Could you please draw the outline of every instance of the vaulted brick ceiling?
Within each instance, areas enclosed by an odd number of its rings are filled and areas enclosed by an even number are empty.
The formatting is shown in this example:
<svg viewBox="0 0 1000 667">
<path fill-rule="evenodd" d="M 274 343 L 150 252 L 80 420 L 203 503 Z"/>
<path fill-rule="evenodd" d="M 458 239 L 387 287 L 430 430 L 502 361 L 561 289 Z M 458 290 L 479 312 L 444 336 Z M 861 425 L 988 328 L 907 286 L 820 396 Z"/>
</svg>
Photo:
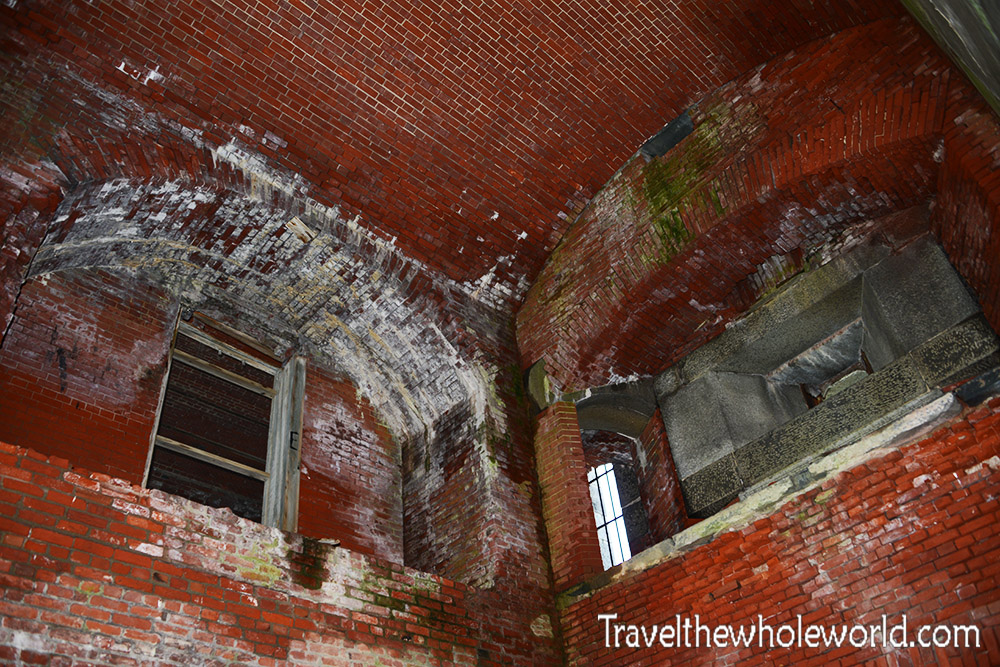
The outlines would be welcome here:
<svg viewBox="0 0 1000 667">
<path fill-rule="evenodd" d="M 167 284 L 195 305 L 208 298 L 225 303 L 277 346 L 299 342 L 327 349 L 379 407 L 419 413 L 424 425 L 480 389 L 478 362 L 496 376 L 495 362 L 479 358 L 485 346 L 511 347 L 510 319 L 572 221 L 641 144 L 679 114 L 734 80 L 752 88 L 754 68 L 839 33 L 905 16 L 897 1 L 589 2 L 468 6 L 457 3 L 292 3 L 13 2 L 1 6 L 0 66 L 3 70 L 0 177 L 7 192 L 68 195 L 32 270 L 33 274 L 90 266 L 139 271 Z M 586 373 L 565 370 L 563 379 L 600 383 L 612 377 L 611 368 L 649 371 L 600 356 L 591 340 L 581 347 Z M 705 244 L 695 264 L 732 266 L 730 248 Z M 678 318 L 672 344 L 685 343 L 705 318 Z M 920 171 L 916 191 L 900 196 L 897 207 L 924 200 L 928 176 Z M 870 156 L 862 181 L 888 163 L 882 154 Z M 827 173 L 831 188 L 851 189 L 850 175 Z M 808 74 L 787 90 L 812 95 Z M 923 135 L 916 168 L 932 154 Z M 527 364 L 545 354 L 529 344 Z M 737 282 L 757 269 L 748 265 Z M 364 367 L 381 369 L 367 378 Z"/>
<path fill-rule="evenodd" d="M 67 184 L 113 177 L 216 179 L 220 162 L 262 172 L 293 186 L 295 195 L 334 207 L 383 240 L 394 240 L 403 254 L 456 281 L 473 283 L 492 271 L 515 303 L 577 211 L 645 139 L 697 99 L 750 68 L 813 39 L 902 11 L 897 2 L 778 1 L 682 2 L 666 1 L 635 3 L 587 2 L 469 6 L 458 3 L 388 3 L 12 2 L 3 7 L 4 126 L 3 153 L 21 158 L 8 167 L 24 173 L 51 162 Z"/>
</svg>

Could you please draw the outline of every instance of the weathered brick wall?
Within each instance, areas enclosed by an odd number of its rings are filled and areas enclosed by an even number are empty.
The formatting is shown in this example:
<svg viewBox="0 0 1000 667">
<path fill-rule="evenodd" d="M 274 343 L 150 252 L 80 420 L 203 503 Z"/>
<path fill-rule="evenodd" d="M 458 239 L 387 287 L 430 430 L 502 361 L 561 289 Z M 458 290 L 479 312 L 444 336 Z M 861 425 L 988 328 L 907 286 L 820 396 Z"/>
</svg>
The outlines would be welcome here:
<svg viewBox="0 0 1000 667">
<path fill-rule="evenodd" d="M 90 664 L 429 665 L 462 664 L 501 665 L 537 665 L 558 663 L 548 617 L 514 616 L 517 601 L 384 561 L 240 519 L 227 510 L 214 509 L 71 466 L 66 461 L 2 443 L 0 455 L 0 660 L 13 663 Z"/>
<path fill-rule="evenodd" d="M 418 568 L 506 593 L 517 602 L 496 611 L 514 617 L 548 615 L 552 605 L 551 582 L 532 446 L 531 428 L 509 331 L 498 350 L 479 353 L 480 360 L 490 372 L 484 392 L 474 394 L 469 402 L 458 405 L 439 417 L 426 437 L 431 441 L 410 441 L 404 448 L 404 523 L 406 563 Z M 462 369 L 465 382 L 473 382 L 466 369 Z M 484 363 L 489 359 L 498 359 L 498 363 Z"/>
<path fill-rule="evenodd" d="M 583 449 L 575 405 L 561 402 L 551 405 L 536 418 L 535 453 L 552 569 L 556 591 L 561 591 L 603 570 L 592 503 L 587 478 L 588 466 Z"/>
<path fill-rule="evenodd" d="M 953 91 L 950 102 L 953 111 L 945 125 L 943 160 L 938 182 L 938 199 L 932 218 L 932 225 L 951 261 L 979 295 L 982 308 L 994 329 L 1000 329 L 1000 237 L 1000 118 L 969 88 L 963 87 Z"/>
<path fill-rule="evenodd" d="M 23 446 L 39 442 L 38 448 L 83 467 L 138 483 L 142 481 L 176 314 L 175 298 L 132 276 L 96 270 L 71 270 L 30 279 L 19 296 L 17 316 L 0 350 L 0 438 Z M 341 539 L 347 548 L 402 563 L 401 469 L 396 445 L 352 385 L 308 363 L 301 449 L 304 471 L 300 483 L 300 531 L 308 536 Z"/>
<path fill-rule="evenodd" d="M 633 465 L 635 449 L 632 439 L 627 436 L 608 431 L 582 431 L 581 436 L 581 442 L 587 467 L 592 468 L 608 463 L 618 463 Z"/>
<path fill-rule="evenodd" d="M 563 611 L 561 621 L 570 665 L 659 664 L 792 664 L 799 665 L 860 664 L 996 664 L 1000 659 L 1000 608 L 998 590 L 1000 531 L 1000 399 L 994 399 L 989 407 L 977 409 L 915 444 L 905 446 L 841 473 L 740 530 L 725 533 L 644 570 L 633 572 L 572 602 Z M 806 624 L 880 624 L 884 613 L 890 624 L 900 623 L 905 613 L 911 641 L 924 624 L 976 624 L 981 630 L 981 646 L 974 650 L 908 648 L 895 651 L 891 649 L 730 648 L 632 649 L 624 646 L 605 648 L 604 625 L 596 616 L 617 613 L 616 623 L 652 624 L 673 623 L 676 613 L 693 621 L 696 613 L 703 624 L 756 625 L 759 616 L 774 626 L 795 622 L 799 613 Z"/>
<path fill-rule="evenodd" d="M 298 530 L 306 536 L 338 539 L 345 548 L 397 563 L 403 563 L 401 463 L 397 446 L 384 426 L 379 424 L 369 404 L 357 395 L 357 389 L 349 382 L 335 376 L 314 364 L 308 364 L 304 398 Z"/>
<path fill-rule="evenodd" d="M 29 264 L 46 232 L 49 219 L 61 199 L 59 192 L 52 184 L 39 179 L 30 185 L 21 181 L 15 184 L 11 182 L 13 175 L 0 171 L 0 345 L 12 319 L 16 301 Z"/>
<path fill-rule="evenodd" d="M 62 272 L 32 279 L 21 290 L 15 318 L 0 348 L 0 439 L 17 444 L 34 445 L 51 454 L 66 458 L 78 465 L 140 484 L 143 476 L 176 314 L 174 300 L 161 290 L 126 275 L 93 270 Z"/>
<path fill-rule="evenodd" d="M 673 535 L 686 525 L 688 518 L 679 480 L 670 450 L 666 431 L 660 411 L 657 410 L 639 437 L 636 447 L 641 450 L 637 467 L 642 499 L 645 504 L 652 542 L 659 542 Z"/>
<path fill-rule="evenodd" d="M 555 249 L 518 313 L 518 340 L 525 366 L 544 358 L 548 372 L 565 391 L 603 385 L 625 375 L 656 373 L 715 335 L 762 294 L 810 262 L 820 261 L 872 231 L 868 221 L 930 200 L 937 186 L 945 114 L 960 114 L 959 107 L 948 105 L 949 89 L 968 85 L 927 36 L 909 19 L 886 19 L 814 41 L 715 90 L 692 106 L 693 132 L 660 158 L 635 157 L 598 193 Z"/>
</svg>

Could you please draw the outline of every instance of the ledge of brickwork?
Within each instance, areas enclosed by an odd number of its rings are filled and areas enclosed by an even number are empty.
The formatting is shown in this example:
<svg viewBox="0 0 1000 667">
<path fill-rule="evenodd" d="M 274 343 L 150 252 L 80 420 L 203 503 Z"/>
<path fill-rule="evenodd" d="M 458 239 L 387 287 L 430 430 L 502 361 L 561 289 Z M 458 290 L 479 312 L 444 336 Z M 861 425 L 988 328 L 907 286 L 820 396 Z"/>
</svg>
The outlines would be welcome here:
<svg viewBox="0 0 1000 667">
<path fill-rule="evenodd" d="M 916 408 L 874 432 L 843 448 L 810 457 L 784 470 L 776 476 L 755 486 L 738 502 L 634 556 L 629 560 L 563 592 L 557 599 L 558 609 L 565 609 L 605 587 L 626 580 L 639 573 L 659 566 L 686 553 L 711 542 L 720 535 L 741 530 L 762 518 L 772 515 L 787 503 L 814 489 L 835 476 L 911 443 L 950 421 L 962 411 L 961 405 L 952 393 L 946 393 L 931 402 Z"/>
<path fill-rule="evenodd" d="M 118 478 L 73 467 L 67 460 L 0 442 L 0 619 L 0 664 L 29 662 L 41 654 L 102 664 L 209 664 L 326 665 L 349 652 L 367 664 L 500 664 L 508 657 L 524 664 L 555 662 L 557 653 L 549 613 L 535 615 L 499 591 L 482 589 L 337 546 L 333 541 L 312 539 L 236 517 L 229 509 L 208 507 L 161 491 L 145 489 Z"/>
</svg>

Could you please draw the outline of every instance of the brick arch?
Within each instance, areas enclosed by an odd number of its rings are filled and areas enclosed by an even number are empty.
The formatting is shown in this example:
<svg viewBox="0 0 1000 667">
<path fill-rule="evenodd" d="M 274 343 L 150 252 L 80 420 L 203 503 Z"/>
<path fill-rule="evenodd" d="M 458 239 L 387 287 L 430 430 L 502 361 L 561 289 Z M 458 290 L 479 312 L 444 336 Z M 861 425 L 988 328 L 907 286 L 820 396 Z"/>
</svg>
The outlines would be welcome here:
<svg viewBox="0 0 1000 667">
<path fill-rule="evenodd" d="M 34 258 L 28 279 L 42 279 L 65 272 L 100 270 L 115 273 L 136 273 L 162 287 L 188 307 L 206 311 L 283 353 L 291 349 L 310 353 L 347 376 L 365 394 L 400 437 L 420 433 L 451 405 L 468 402 L 472 386 L 455 377 L 461 355 L 443 335 L 448 321 L 430 311 L 421 314 L 419 302 L 435 295 L 413 277 L 414 269 L 408 260 L 321 206 L 295 207 L 280 189 L 282 184 L 243 182 L 248 191 L 179 181 L 141 181 L 113 179 L 77 185 L 57 210 L 52 228 Z"/>
<path fill-rule="evenodd" d="M 712 336 L 775 283 L 801 269 L 805 260 L 822 261 L 833 249 L 881 231 L 875 220 L 931 201 L 937 187 L 946 117 L 956 112 L 947 102 L 949 88 L 966 86 L 932 43 L 909 22 L 888 20 L 843 31 L 798 49 L 715 91 L 690 110 L 695 130 L 661 158 L 633 157 L 593 200 L 556 248 L 518 313 L 518 337 L 525 364 L 543 358 L 556 381 L 568 390 L 608 383 L 608 378 L 656 372 Z M 883 47 L 902 33 L 904 47 Z"/>
</svg>

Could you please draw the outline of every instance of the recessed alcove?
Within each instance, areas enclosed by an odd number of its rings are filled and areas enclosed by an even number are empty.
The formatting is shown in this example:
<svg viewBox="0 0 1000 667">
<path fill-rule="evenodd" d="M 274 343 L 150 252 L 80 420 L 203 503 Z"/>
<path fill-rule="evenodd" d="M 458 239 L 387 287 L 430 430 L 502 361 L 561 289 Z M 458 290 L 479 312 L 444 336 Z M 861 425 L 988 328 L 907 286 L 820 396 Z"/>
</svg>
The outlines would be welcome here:
<svg viewBox="0 0 1000 667">
<path fill-rule="evenodd" d="M 941 395 L 941 388 L 997 367 L 997 338 L 980 314 L 979 307 L 937 244 L 926 235 L 895 252 L 880 244 L 867 245 L 814 270 L 803 273 L 758 303 L 746 316 L 657 378 L 655 385 L 670 446 L 690 516 L 709 517 L 749 489 L 808 456 L 844 446 Z"/>
</svg>

